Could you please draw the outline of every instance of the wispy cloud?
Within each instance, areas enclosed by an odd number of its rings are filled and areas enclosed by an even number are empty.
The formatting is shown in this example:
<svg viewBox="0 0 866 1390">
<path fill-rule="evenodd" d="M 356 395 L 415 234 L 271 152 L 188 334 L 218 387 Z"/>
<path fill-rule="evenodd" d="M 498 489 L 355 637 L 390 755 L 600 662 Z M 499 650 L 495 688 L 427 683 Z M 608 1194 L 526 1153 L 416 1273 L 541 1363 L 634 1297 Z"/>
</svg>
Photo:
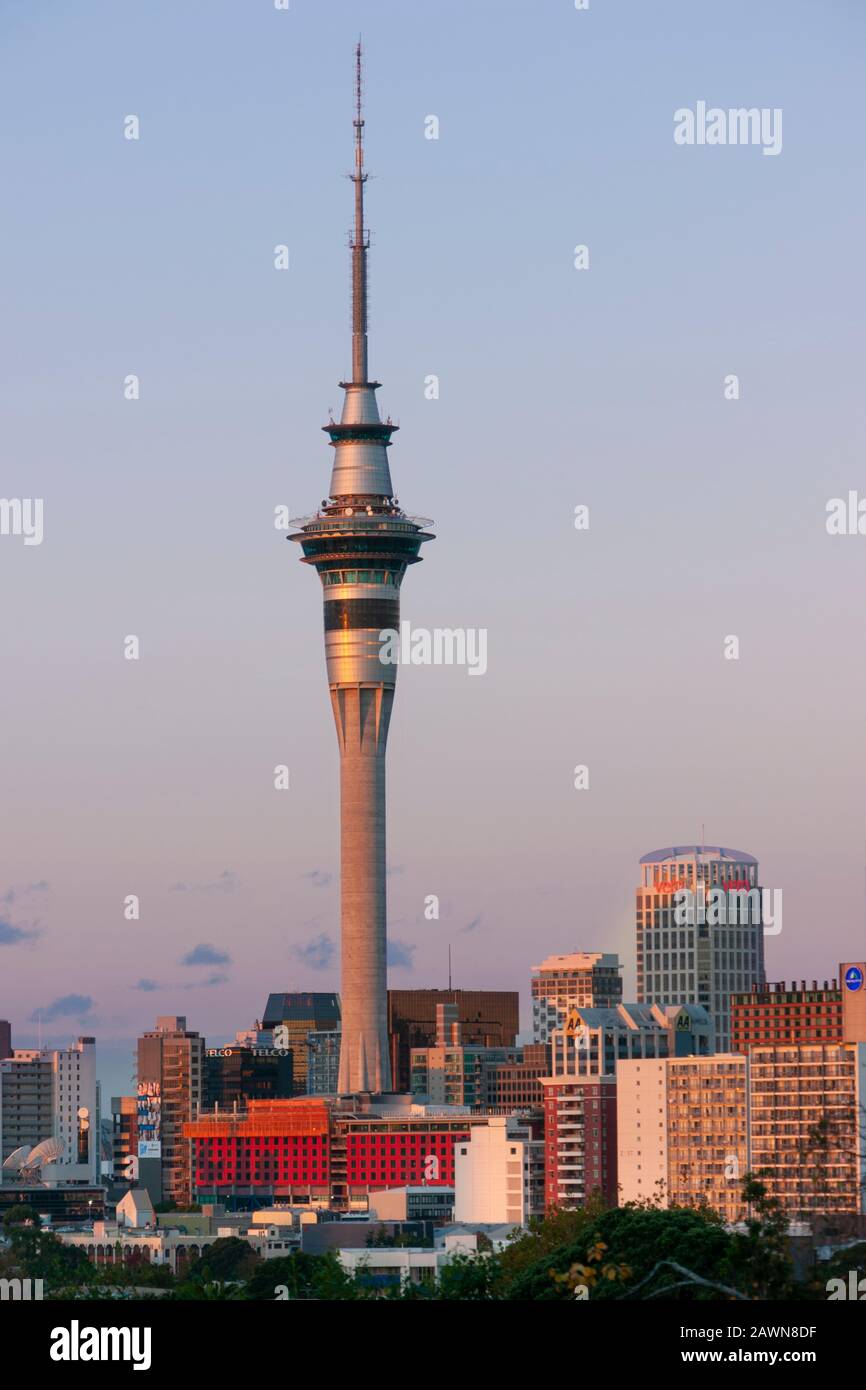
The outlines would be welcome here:
<svg viewBox="0 0 866 1390">
<path fill-rule="evenodd" d="M 196 946 L 182 958 L 180 963 L 185 966 L 199 966 L 203 965 L 222 966 L 232 963 L 229 954 L 208 943 L 201 943 Z"/>
<path fill-rule="evenodd" d="M 10 886 L 6 892 L 0 896 L 0 902 L 10 905 L 19 899 L 34 893 L 48 891 L 50 886 L 47 880 L 43 879 L 36 882 L 17 888 L 14 885 Z"/>
<path fill-rule="evenodd" d="M 229 976 L 224 973 L 216 973 L 200 981 L 184 981 L 174 984 L 165 984 L 146 978 L 141 979 L 129 987 L 135 991 L 149 993 L 158 991 L 189 990 L 213 988 L 229 981 Z"/>
<path fill-rule="evenodd" d="M 23 940 L 35 938 L 38 934 L 36 930 L 17 926 L 4 919 L 0 919 L 0 946 L 13 945 Z"/>
<path fill-rule="evenodd" d="M 62 1018 L 84 1018 L 90 1013 L 93 1007 L 93 997 L 71 993 L 57 998 L 40 1010 L 35 1010 L 29 1017 L 29 1022 L 40 1022 L 47 1023 Z"/>
<path fill-rule="evenodd" d="M 333 880 L 333 876 L 330 872 L 318 869 L 314 869 L 303 874 L 299 877 L 310 880 L 314 887 L 324 887 L 329 885 Z"/>
<path fill-rule="evenodd" d="M 332 963 L 335 953 L 335 943 L 326 933 L 322 933 L 303 944 L 294 946 L 294 953 L 303 964 L 312 969 L 319 971 L 327 969 Z"/>
<path fill-rule="evenodd" d="M 232 894 L 241 886 L 241 882 L 236 872 L 225 869 L 214 881 L 193 883 L 179 881 L 171 885 L 170 891 L 209 894 Z"/>
<path fill-rule="evenodd" d="M 411 970 L 413 966 L 413 959 L 416 948 L 414 945 L 390 938 L 387 943 L 387 964 L 394 968 Z"/>
</svg>

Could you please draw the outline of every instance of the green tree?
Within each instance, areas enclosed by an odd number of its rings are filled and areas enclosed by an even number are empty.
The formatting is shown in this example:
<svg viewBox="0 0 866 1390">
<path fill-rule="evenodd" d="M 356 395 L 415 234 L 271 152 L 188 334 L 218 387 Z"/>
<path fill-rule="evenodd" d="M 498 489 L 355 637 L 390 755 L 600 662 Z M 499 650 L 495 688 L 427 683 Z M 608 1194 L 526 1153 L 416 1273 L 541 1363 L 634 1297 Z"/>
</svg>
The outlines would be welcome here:
<svg viewBox="0 0 866 1390">
<path fill-rule="evenodd" d="M 38 1229 L 42 1225 L 41 1218 L 36 1210 L 29 1204 L 21 1203 L 9 1208 L 3 1216 L 3 1229 L 8 1233 L 14 1227 L 21 1224 L 27 1224 Z"/>
<path fill-rule="evenodd" d="M 260 1262 L 247 1283 L 247 1297 L 257 1300 L 273 1300 L 277 1298 L 277 1288 L 286 1288 L 290 1300 L 352 1300 L 364 1296 L 355 1282 L 344 1270 L 333 1251 L 318 1255 L 297 1251 L 289 1256 Z"/>
<path fill-rule="evenodd" d="M 63 1243 L 51 1232 L 27 1226 L 16 1225 L 9 1229 L 13 1257 L 16 1267 L 22 1271 L 25 1277 L 43 1279 L 51 1297 L 58 1297 L 63 1289 L 78 1286 L 89 1281 L 93 1271 L 85 1251 Z"/>
<path fill-rule="evenodd" d="M 245 1300 L 248 1296 L 244 1286 L 217 1280 L 200 1281 L 179 1283 L 168 1297 L 170 1301 L 236 1301 Z"/>
<path fill-rule="evenodd" d="M 533 1300 L 574 1299 L 574 1290 L 554 1276 L 567 1274 L 573 1265 L 586 1265 L 589 1251 L 599 1244 L 604 1245 L 604 1264 L 628 1268 L 628 1280 L 601 1278 L 592 1287 L 591 1300 L 629 1297 L 629 1289 L 649 1276 L 654 1276 L 639 1297 L 658 1296 L 668 1286 L 680 1283 L 682 1277 L 663 1262 L 673 1262 L 701 1278 L 717 1281 L 730 1241 L 719 1216 L 710 1210 L 679 1207 L 664 1210 L 651 1203 L 629 1203 L 621 1207 L 604 1210 L 581 1232 L 580 1237 L 552 1250 L 509 1280 L 503 1296 L 512 1300 Z M 671 1290 L 670 1298 L 702 1298 L 725 1296 L 708 1289 L 695 1286 Z"/>
<path fill-rule="evenodd" d="M 575 1247 L 584 1243 L 588 1234 L 607 1208 L 600 1196 L 594 1195 L 583 1208 L 575 1209 L 553 1208 L 543 1217 L 531 1218 L 527 1230 L 506 1248 L 499 1257 L 506 1284 L 510 1284 L 520 1273 L 564 1247 Z"/>
<path fill-rule="evenodd" d="M 738 1289 L 756 1299 L 788 1299 L 794 1294 L 793 1267 L 788 1244 L 789 1215 L 779 1200 L 769 1197 L 765 1184 L 760 1181 L 763 1175 L 761 1171 L 755 1174 L 747 1173 L 742 1181 L 743 1195 L 749 1210 L 744 1233 L 736 1232 L 729 1238 L 729 1246 L 721 1271 Z"/>
<path fill-rule="evenodd" d="M 499 1298 L 503 1279 L 501 1266 L 497 1257 L 488 1253 L 468 1253 L 458 1252 L 441 1268 L 435 1297 L 443 1301 L 492 1301 Z"/>
<path fill-rule="evenodd" d="M 259 1258 L 249 1243 L 241 1238 L 232 1236 L 219 1238 L 198 1258 L 192 1262 L 185 1271 L 184 1282 L 243 1279 L 252 1273 Z"/>
</svg>

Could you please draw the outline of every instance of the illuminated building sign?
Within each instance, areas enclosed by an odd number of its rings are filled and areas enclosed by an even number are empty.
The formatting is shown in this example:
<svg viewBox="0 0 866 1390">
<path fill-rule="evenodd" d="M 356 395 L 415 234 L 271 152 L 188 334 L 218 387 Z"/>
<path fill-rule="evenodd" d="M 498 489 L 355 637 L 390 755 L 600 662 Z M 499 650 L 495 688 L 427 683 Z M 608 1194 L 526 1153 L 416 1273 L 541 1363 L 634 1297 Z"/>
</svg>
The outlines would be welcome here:
<svg viewBox="0 0 866 1390">
<path fill-rule="evenodd" d="M 671 894 L 687 889 L 690 883 L 684 878 L 662 881 L 652 886 L 652 890 L 661 894 Z M 718 887 L 725 891 L 734 891 L 749 890 L 753 887 L 747 879 L 731 879 L 724 881 L 720 881 Z"/>
<path fill-rule="evenodd" d="M 863 973 L 859 966 L 850 966 L 846 971 L 844 977 L 846 988 L 852 991 L 858 991 L 863 985 Z"/>
<path fill-rule="evenodd" d="M 234 1056 L 279 1057 L 289 1057 L 291 1049 L 279 1047 L 240 1047 L 212 1048 L 206 1050 L 206 1057 L 221 1057 L 226 1058 Z"/>
<path fill-rule="evenodd" d="M 159 1081 L 140 1081 L 137 1088 L 137 1110 L 138 1158 L 161 1158 L 161 1089 Z"/>
</svg>

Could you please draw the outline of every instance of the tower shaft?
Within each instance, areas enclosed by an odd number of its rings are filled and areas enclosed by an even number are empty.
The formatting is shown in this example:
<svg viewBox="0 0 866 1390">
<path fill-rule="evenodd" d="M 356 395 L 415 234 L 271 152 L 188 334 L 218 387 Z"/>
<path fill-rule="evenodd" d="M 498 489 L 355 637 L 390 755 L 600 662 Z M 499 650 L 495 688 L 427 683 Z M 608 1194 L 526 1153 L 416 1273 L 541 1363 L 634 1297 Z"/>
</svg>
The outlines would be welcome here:
<svg viewBox="0 0 866 1390">
<path fill-rule="evenodd" d="M 330 688 L 340 750 L 341 770 L 341 966 L 343 1039 L 340 1058 L 339 1090 L 342 1095 L 361 1090 L 377 1093 L 390 1090 L 391 1080 L 387 1029 L 385 783 L 385 752 L 394 688 L 342 684 Z"/>
</svg>

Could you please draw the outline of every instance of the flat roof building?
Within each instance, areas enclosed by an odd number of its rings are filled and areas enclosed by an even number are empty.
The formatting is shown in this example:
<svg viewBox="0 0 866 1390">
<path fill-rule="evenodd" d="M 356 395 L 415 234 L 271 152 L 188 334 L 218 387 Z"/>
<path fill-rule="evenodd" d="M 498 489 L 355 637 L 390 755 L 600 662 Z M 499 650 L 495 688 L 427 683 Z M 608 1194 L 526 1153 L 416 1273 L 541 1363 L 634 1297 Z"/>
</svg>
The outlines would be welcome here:
<svg viewBox="0 0 866 1390">
<path fill-rule="evenodd" d="M 640 1002 L 656 1001 L 661 1005 L 697 1003 L 705 1007 L 713 1020 L 717 1049 L 730 1050 L 730 995 L 749 992 L 754 984 L 762 985 L 765 979 L 763 897 L 759 882 L 758 860 L 745 852 L 720 846 L 684 845 L 663 848 L 642 857 L 636 899 L 637 996 Z"/>
<path fill-rule="evenodd" d="M 517 1226 L 526 1224 L 531 1217 L 542 1214 L 544 1209 L 544 1142 L 532 1137 L 531 1130 L 513 1119 L 502 1117 L 491 1117 L 486 1125 L 473 1128 L 470 1139 L 456 1144 L 454 1158 L 454 1219 L 458 1222 L 502 1223 Z"/>
<path fill-rule="evenodd" d="M 748 1131 L 747 1058 L 736 1054 L 719 1054 L 709 1057 L 676 1057 L 622 1061 L 617 1068 L 617 1144 L 620 1203 L 643 1199 L 659 1200 L 662 1206 L 708 1204 L 731 1222 L 741 1220 L 745 1214 L 741 1182 L 749 1166 Z"/>
<path fill-rule="evenodd" d="M 307 1093 L 309 1060 L 308 1037 L 311 1032 L 332 1032 L 339 1029 L 341 1024 L 340 996 L 332 992 L 306 992 L 271 993 L 268 997 L 262 1021 L 263 1030 L 272 1032 L 273 1047 L 291 1049 L 293 1056 L 294 1078 L 294 1094 L 299 1096 Z"/>
<path fill-rule="evenodd" d="M 750 1051 L 750 1165 L 767 1185 L 770 1196 L 777 1198 L 794 1217 L 808 1217 L 813 1214 L 860 1214 L 866 1211 L 866 1135 L 863 1128 L 866 1115 L 866 1043 L 802 1043 L 769 1047 L 753 1045 Z"/>
<path fill-rule="evenodd" d="M 69 1047 L 57 1049 L 17 1049 L 0 1062 L 0 1159 L 4 1162 L 19 1149 L 34 1149 L 45 1141 L 53 1141 L 58 1150 L 53 1160 L 41 1163 L 40 1174 L 42 1181 L 89 1184 L 98 1183 L 101 1175 L 99 1086 L 96 1075 L 96 1050 L 94 1037 L 81 1037 Z M 15 1169 L 3 1171 L 2 1181 L 17 1182 L 22 1163 L 26 1168 L 26 1155 L 21 1153 Z"/>
<path fill-rule="evenodd" d="M 841 1042 L 843 1038 L 842 1011 L 842 994 L 837 979 L 818 987 L 817 981 L 786 984 L 782 982 L 754 984 L 751 990 L 732 994 L 730 1001 L 731 1031 L 731 1051 L 745 1053 L 752 1047 L 801 1042 Z"/>
<path fill-rule="evenodd" d="M 408 1093 L 411 1088 L 410 1054 L 412 1049 L 434 1047 L 437 1041 L 437 1007 L 446 1004 L 456 1005 L 462 1043 L 492 1047 L 514 1047 L 519 1029 L 519 993 L 514 991 L 416 989 L 412 990 L 388 990 L 387 1002 L 392 1074 L 397 1092 Z"/>
<path fill-rule="evenodd" d="M 550 956 L 534 967 L 531 982 L 533 1042 L 548 1042 L 553 1032 L 564 1028 L 571 1008 L 614 1008 L 622 1001 L 622 982 L 618 955 L 611 953 L 589 952 L 575 952 L 568 954 Z"/>
</svg>

